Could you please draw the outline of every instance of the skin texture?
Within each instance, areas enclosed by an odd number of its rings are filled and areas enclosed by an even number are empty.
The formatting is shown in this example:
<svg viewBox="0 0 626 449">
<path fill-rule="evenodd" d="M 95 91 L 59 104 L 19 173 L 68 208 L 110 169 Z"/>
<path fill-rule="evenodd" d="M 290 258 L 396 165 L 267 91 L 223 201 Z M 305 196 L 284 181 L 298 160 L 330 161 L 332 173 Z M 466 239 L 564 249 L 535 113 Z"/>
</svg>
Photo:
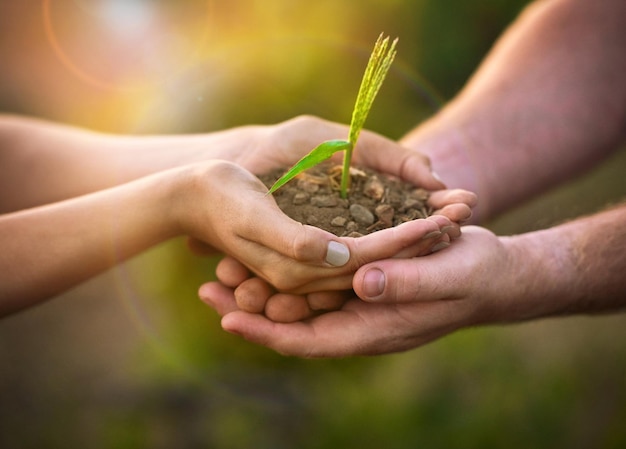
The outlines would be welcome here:
<svg viewBox="0 0 626 449">
<path fill-rule="evenodd" d="M 246 167 L 253 167 L 259 172 L 293 163 L 318 142 L 347 132 L 347 127 L 309 117 L 300 117 L 278 125 L 245 127 L 208 135 L 135 137 L 110 136 L 24 118 L 0 116 L 0 166 L 4 169 L 0 181 L 0 300 L 0 315 L 5 315 L 39 303 L 158 243 L 179 236 L 189 236 L 190 248 L 203 253 L 219 251 L 236 259 L 261 279 L 285 291 L 308 294 L 315 284 L 325 289 L 347 289 L 353 274 L 364 263 L 412 250 L 415 239 L 438 228 L 438 223 L 426 220 L 392 232 L 393 245 L 373 239 L 343 239 L 316 228 L 295 222 L 282 213 L 265 187 Z M 435 201 L 444 213 L 470 215 L 470 204 L 455 204 L 460 192 L 443 190 L 443 184 L 432 176 L 426 158 L 372 133 L 363 133 L 360 151 L 363 163 L 400 176 L 412 176 L 437 193 Z M 337 244 L 347 256 L 338 267 L 328 263 L 330 242 Z M 401 156 L 398 161 L 385 161 L 374 153 L 383 149 L 396 151 Z M 451 225 L 450 219 L 443 215 L 441 220 Z"/>
<path fill-rule="evenodd" d="M 612 312 L 626 307 L 626 204 L 541 231 L 512 236 L 497 236 L 483 228 L 471 226 L 445 250 L 423 257 L 385 259 L 362 265 L 357 271 L 340 309 L 289 324 L 272 322 L 266 316 L 240 311 L 233 299 L 237 286 L 228 268 L 219 272 L 219 282 L 204 284 L 198 294 L 221 314 L 223 329 L 285 354 L 306 357 L 337 357 L 378 354 L 409 350 L 468 326 L 514 322 L 562 314 Z M 623 44 L 626 40 L 626 2 L 619 0 L 592 2 L 581 0 L 545 0 L 532 3 L 503 35 L 461 93 L 431 120 L 407 134 L 401 143 L 429 156 L 435 170 L 449 186 L 478 192 L 480 203 L 471 219 L 476 223 L 498 214 L 592 167 L 624 142 L 626 126 L 626 60 L 623 56 Z M 229 260 L 226 265 L 233 268 L 237 263 Z"/>
</svg>

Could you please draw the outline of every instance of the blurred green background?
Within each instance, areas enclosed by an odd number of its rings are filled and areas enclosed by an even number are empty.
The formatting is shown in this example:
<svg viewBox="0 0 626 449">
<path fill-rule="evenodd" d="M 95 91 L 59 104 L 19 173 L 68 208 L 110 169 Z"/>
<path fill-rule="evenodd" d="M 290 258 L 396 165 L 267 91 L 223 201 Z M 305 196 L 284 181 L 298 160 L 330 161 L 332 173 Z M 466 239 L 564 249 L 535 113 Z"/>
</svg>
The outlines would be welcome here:
<svg viewBox="0 0 626 449">
<path fill-rule="evenodd" d="M 0 321 L 0 447 L 7 448 L 430 448 L 626 448 L 626 321 L 623 315 L 546 320 L 512 326 L 465 330 L 405 354 L 329 361 L 286 358 L 220 331 L 218 316 L 196 299 L 197 286 L 213 277 L 214 261 L 190 256 L 180 240 L 159 247 L 35 309 Z M 301 2 L 290 0 L 171 1 L 125 0 L 0 1 L 0 111 L 28 115 L 117 133 L 175 133 L 204 132 L 250 123 L 273 123 L 306 113 L 346 123 L 370 48 L 380 31 L 400 38 L 398 57 L 366 126 L 395 139 L 423 120 L 459 90 L 496 39 L 527 2 L 514 0 L 463 1 L 379 0 Z M 510 234 L 543 227 L 579 214 L 593 211 L 626 196 L 626 151 L 621 151 L 594 172 L 488 224 L 494 231 Z"/>
</svg>

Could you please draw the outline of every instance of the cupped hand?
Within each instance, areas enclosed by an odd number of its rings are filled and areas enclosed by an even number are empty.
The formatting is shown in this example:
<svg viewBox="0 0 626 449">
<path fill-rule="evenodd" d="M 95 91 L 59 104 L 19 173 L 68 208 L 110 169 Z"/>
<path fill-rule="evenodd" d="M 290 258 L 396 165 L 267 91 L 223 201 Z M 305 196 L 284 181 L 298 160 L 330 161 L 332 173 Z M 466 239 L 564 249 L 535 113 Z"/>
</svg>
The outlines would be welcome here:
<svg viewBox="0 0 626 449">
<path fill-rule="evenodd" d="M 455 229 L 450 220 L 442 215 L 413 221 L 360 238 L 339 237 L 315 227 L 301 224 L 286 216 L 279 208 L 271 195 L 267 195 L 265 186 L 253 175 L 235 164 L 222 161 L 187 167 L 183 177 L 184 187 L 179 189 L 174 212 L 180 218 L 181 232 L 238 260 L 249 270 L 282 292 L 299 294 L 322 290 L 343 290 L 350 288 L 354 272 L 365 263 L 402 254 L 410 255 L 424 251 L 438 237 L 443 236 L 439 228 L 445 228 L 454 234 Z"/>
<path fill-rule="evenodd" d="M 501 239 L 483 228 L 467 227 L 460 238 L 449 248 L 426 257 L 377 261 L 361 267 L 354 276 L 354 291 L 338 310 L 318 315 L 303 321 L 288 323 L 278 323 L 261 314 L 245 312 L 238 307 L 233 289 L 219 283 L 208 283 L 201 287 L 200 296 L 223 316 L 222 325 L 225 330 L 242 336 L 249 341 L 269 347 L 282 354 L 304 357 L 342 357 L 356 355 L 371 355 L 403 351 L 414 348 L 470 325 L 505 320 L 511 314 L 510 305 L 501 300 L 515 272 L 506 239 Z M 377 270 L 385 276 L 383 283 L 377 275 L 370 277 L 372 270 Z"/>
<path fill-rule="evenodd" d="M 312 116 L 300 116 L 278 124 L 258 128 L 253 142 L 249 142 L 244 152 L 233 149 L 228 159 L 258 175 L 267 173 L 277 168 L 289 167 L 324 141 L 336 139 L 348 139 L 349 126 L 325 120 Z M 428 157 L 405 147 L 392 140 L 370 131 L 365 130 L 361 133 L 355 148 L 352 163 L 368 167 L 400 178 L 431 191 L 445 189 L 445 185 L 432 174 Z M 339 162 L 342 156 L 340 152 L 333 157 Z"/>
<path fill-rule="evenodd" d="M 450 241 L 458 237 L 457 228 L 444 216 L 433 216 L 426 219 L 418 220 L 356 239 L 350 238 L 342 239 L 351 250 L 351 262 L 341 270 L 335 270 L 337 274 L 330 278 L 318 278 L 294 291 L 288 292 L 276 287 L 251 273 L 241 262 L 231 257 L 224 258 L 217 266 L 216 272 L 219 282 L 233 290 L 237 305 L 241 310 L 254 313 L 263 313 L 272 320 L 282 322 L 298 321 L 322 312 L 339 309 L 349 296 L 346 291 L 351 288 L 353 274 L 360 266 L 383 257 L 415 257 L 429 254 L 447 247 Z"/>
<path fill-rule="evenodd" d="M 310 116 L 301 116 L 278 124 L 269 126 L 248 127 L 248 131 L 235 129 L 225 132 L 222 143 L 225 149 L 223 157 L 257 175 L 265 174 L 276 168 L 288 168 L 322 142 L 333 139 L 345 139 L 348 134 L 348 126 Z M 470 192 L 459 190 L 446 190 L 444 185 L 431 171 L 428 157 L 406 148 L 391 140 L 365 129 L 361 134 L 354 152 L 353 164 L 366 166 L 379 171 L 402 179 L 432 192 L 428 204 L 435 209 L 437 214 L 447 216 L 455 223 L 470 216 L 472 207 L 476 205 L 476 196 Z M 202 255 L 215 253 L 216 249 L 202 241 L 190 239 L 189 246 L 195 252 Z M 340 160 L 342 154 L 337 154 L 335 159 Z"/>
</svg>

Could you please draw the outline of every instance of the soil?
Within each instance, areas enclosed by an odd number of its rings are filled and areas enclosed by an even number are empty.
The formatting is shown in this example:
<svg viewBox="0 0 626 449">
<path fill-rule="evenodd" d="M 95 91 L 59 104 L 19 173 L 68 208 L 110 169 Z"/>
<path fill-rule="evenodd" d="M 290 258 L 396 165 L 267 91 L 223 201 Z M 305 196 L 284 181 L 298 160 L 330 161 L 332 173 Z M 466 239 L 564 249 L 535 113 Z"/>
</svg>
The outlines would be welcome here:
<svg viewBox="0 0 626 449">
<path fill-rule="evenodd" d="M 351 184 L 347 199 L 341 198 L 339 188 L 341 177 L 341 167 L 335 163 L 325 162 L 314 167 L 299 175 L 273 194 L 278 205 L 283 212 L 294 220 L 321 228 L 338 236 L 358 237 L 408 221 L 420 218 L 426 218 L 432 214 L 432 210 L 426 203 L 429 195 L 428 191 L 396 178 L 365 168 L 356 167 L 351 169 Z M 260 177 L 268 189 L 287 169 L 281 169 Z"/>
</svg>

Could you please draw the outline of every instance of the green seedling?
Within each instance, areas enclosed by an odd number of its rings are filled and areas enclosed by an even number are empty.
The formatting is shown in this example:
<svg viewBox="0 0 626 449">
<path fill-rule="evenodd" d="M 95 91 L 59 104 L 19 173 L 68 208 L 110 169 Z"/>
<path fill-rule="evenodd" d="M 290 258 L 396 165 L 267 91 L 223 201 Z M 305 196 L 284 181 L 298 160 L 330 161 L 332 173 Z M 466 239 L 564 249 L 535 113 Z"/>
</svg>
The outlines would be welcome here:
<svg viewBox="0 0 626 449">
<path fill-rule="evenodd" d="M 354 107 L 350 124 L 348 140 L 331 140 L 323 142 L 296 163 L 288 172 L 275 182 L 268 192 L 270 195 L 300 173 L 328 159 L 336 152 L 344 151 L 344 155 L 340 193 L 342 198 L 347 198 L 350 182 L 350 169 L 353 150 L 356 145 L 359 135 L 364 125 L 374 100 L 387 74 L 396 53 L 395 48 L 398 41 L 397 37 L 390 45 L 388 37 L 384 37 L 382 33 L 377 40 L 365 70 Z"/>
</svg>

